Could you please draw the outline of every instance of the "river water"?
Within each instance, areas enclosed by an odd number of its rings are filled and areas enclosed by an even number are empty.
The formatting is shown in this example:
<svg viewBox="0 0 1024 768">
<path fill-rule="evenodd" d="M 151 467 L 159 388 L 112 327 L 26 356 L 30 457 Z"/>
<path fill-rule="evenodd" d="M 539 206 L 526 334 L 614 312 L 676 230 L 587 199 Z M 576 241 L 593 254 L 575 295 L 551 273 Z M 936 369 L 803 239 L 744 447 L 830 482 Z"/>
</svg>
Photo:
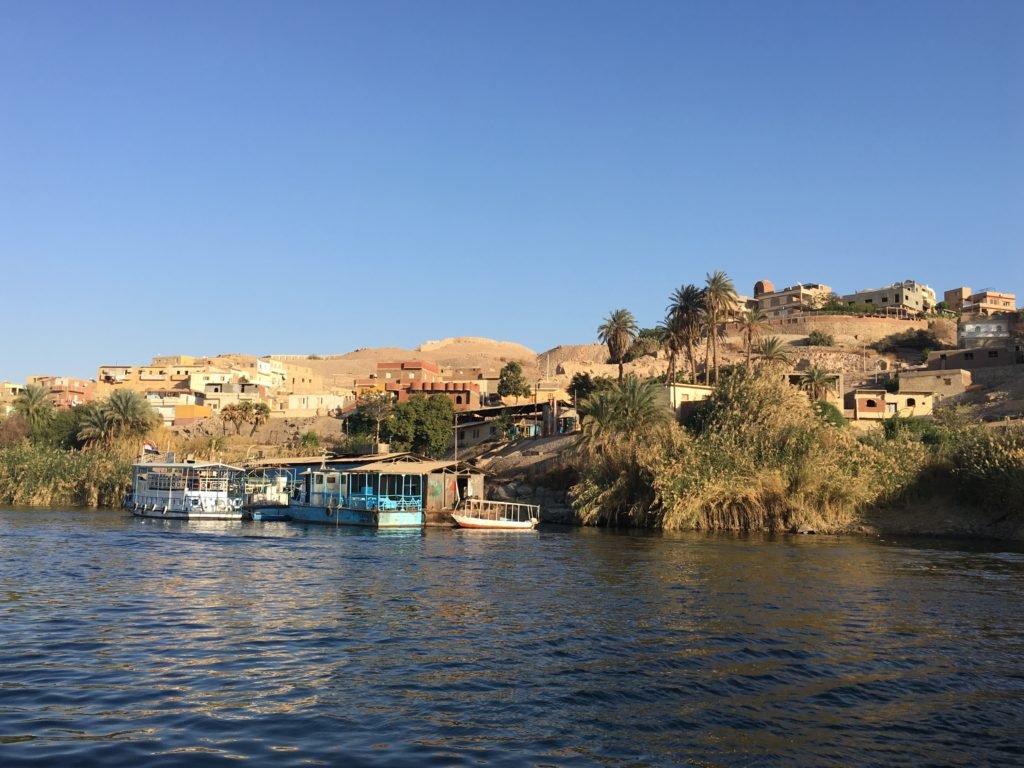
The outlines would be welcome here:
<svg viewBox="0 0 1024 768">
<path fill-rule="evenodd" d="M 620 534 L 589 530 L 496 533 L 437 530 L 380 533 L 278 523 L 194 524 L 136 520 L 117 512 L 2 510 L 0 514 L 0 764 L 93 765 L 262 765 L 569 766 L 724 765 L 1024 765 L 1024 550 L 1012 545 L 850 538 Z"/>
</svg>

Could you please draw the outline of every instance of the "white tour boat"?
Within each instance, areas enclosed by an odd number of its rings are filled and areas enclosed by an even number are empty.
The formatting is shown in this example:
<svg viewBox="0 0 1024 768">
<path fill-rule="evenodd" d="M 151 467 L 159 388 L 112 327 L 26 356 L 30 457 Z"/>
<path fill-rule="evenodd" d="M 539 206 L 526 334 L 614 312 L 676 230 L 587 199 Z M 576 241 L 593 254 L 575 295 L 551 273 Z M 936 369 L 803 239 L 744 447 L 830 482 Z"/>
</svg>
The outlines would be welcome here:
<svg viewBox="0 0 1024 768">
<path fill-rule="evenodd" d="M 132 489 L 124 503 L 134 516 L 166 519 L 197 520 L 242 520 L 244 512 L 244 470 L 221 463 L 142 463 L 133 465 Z"/>
</svg>

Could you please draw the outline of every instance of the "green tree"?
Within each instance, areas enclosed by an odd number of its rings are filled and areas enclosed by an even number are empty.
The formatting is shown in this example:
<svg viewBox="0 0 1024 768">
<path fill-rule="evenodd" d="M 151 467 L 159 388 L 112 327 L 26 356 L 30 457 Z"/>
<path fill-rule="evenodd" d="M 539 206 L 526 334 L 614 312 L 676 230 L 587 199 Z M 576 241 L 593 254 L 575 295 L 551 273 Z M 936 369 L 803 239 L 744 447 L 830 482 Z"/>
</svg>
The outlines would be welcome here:
<svg viewBox="0 0 1024 768">
<path fill-rule="evenodd" d="M 436 458 L 444 455 L 447 451 L 451 440 L 454 412 L 454 408 L 448 396 L 438 394 L 427 397 L 420 395 L 413 395 L 406 401 L 397 405 L 391 414 L 389 420 L 389 428 L 393 445 L 403 450 L 409 450 Z"/>
<path fill-rule="evenodd" d="M 752 309 L 743 313 L 738 321 L 740 331 L 744 341 L 746 357 L 745 366 L 749 372 L 751 366 L 751 360 L 754 343 L 762 334 L 768 323 L 768 318 L 761 310 Z"/>
<path fill-rule="evenodd" d="M 81 419 L 89 406 L 85 405 L 75 406 L 76 407 L 55 409 L 52 418 L 38 428 L 33 436 L 33 442 L 41 445 L 68 450 L 78 448 L 81 444 L 78 435 Z"/>
<path fill-rule="evenodd" d="M 580 406 L 587 417 L 582 427 L 584 447 L 591 450 L 614 441 L 644 439 L 651 429 L 665 424 L 671 420 L 671 412 L 659 402 L 657 385 L 652 381 L 643 381 L 632 375 L 624 378 L 622 383 L 595 393 Z"/>
<path fill-rule="evenodd" d="M 771 368 L 776 366 L 781 367 L 790 363 L 791 356 L 783 341 L 777 337 L 772 336 L 762 339 L 755 349 L 759 365 Z"/>
<path fill-rule="evenodd" d="M 357 401 L 359 419 L 354 418 L 350 420 L 350 427 L 358 432 L 365 430 L 367 422 L 373 425 L 373 435 L 375 444 L 379 444 L 381 440 L 381 428 L 388 420 L 394 408 L 394 398 L 391 392 L 373 390 L 361 394 Z"/>
<path fill-rule="evenodd" d="M 104 445 L 110 442 L 110 429 L 106 414 L 100 404 L 90 404 L 83 407 L 79 420 L 77 436 L 78 441 L 87 446 Z"/>
<path fill-rule="evenodd" d="M 230 403 L 222 408 L 220 412 L 220 417 L 225 425 L 229 423 L 234 425 L 236 431 L 236 435 L 240 433 L 241 426 L 246 420 L 246 414 L 239 403 Z"/>
<path fill-rule="evenodd" d="M 611 312 L 597 330 L 599 340 L 608 347 L 610 361 L 618 366 L 618 378 L 620 385 L 623 379 L 623 364 L 626 354 L 638 332 L 638 328 L 635 318 L 628 309 L 616 309 Z"/>
<path fill-rule="evenodd" d="M 586 399 L 591 395 L 595 388 L 594 378 L 587 372 L 580 372 L 574 373 L 568 388 L 570 393 L 573 397 L 574 404 Z"/>
<path fill-rule="evenodd" d="M 143 396 L 131 390 L 115 390 L 101 407 L 107 420 L 110 435 L 113 440 L 140 439 L 160 423 L 160 417 Z"/>
<path fill-rule="evenodd" d="M 261 402 L 252 404 L 251 418 L 252 426 L 250 437 L 254 435 L 257 429 L 268 421 L 271 414 L 271 410 L 268 404 Z"/>
<path fill-rule="evenodd" d="M 645 356 L 656 356 L 665 346 L 667 339 L 665 329 L 660 325 L 655 328 L 640 328 L 626 355 L 626 361 L 633 361 Z"/>
<path fill-rule="evenodd" d="M 817 401 L 826 399 L 828 392 L 835 389 L 838 381 L 838 377 L 822 368 L 814 366 L 807 369 L 801 376 L 801 388 L 807 392 L 812 401 Z"/>
<path fill-rule="evenodd" d="M 718 330 L 719 324 L 728 318 L 729 314 L 736 305 L 737 296 L 733 282 L 722 270 L 706 274 L 705 297 L 705 307 L 707 312 L 708 330 L 708 358 L 713 361 L 714 378 L 716 385 L 718 381 Z M 710 382 L 706 375 L 706 384 Z"/>
<path fill-rule="evenodd" d="M 520 396 L 528 396 L 533 393 L 523 374 L 521 365 L 515 361 L 509 361 L 501 370 L 499 376 L 498 394 L 502 397 L 514 397 L 517 405 Z"/>
<path fill-rule="evenodd" d="M 676 360 L 685 348 L 690 368 L 692 383 L 697 381 L 695 349 L 700 342 L 703 331 L 704 291 L 693 284 L 685 284 L 674 291 L 670 298 L 670 302 L 666 309 L 666 319 L 662 326 L 670 356 L 670 367 L 668 383 L 675 381 Z"/>
<path fill-rule="evenodd" d="M 13 412 L 23 417 L 29 427 L 30 433 L 34 435 L 36 431 L 51 420 L 54 415 L 54 407 L 49 398 L 46 388 L 37 384 L 28 384 L 15 398 L 13 402 Z"/>
</svg>

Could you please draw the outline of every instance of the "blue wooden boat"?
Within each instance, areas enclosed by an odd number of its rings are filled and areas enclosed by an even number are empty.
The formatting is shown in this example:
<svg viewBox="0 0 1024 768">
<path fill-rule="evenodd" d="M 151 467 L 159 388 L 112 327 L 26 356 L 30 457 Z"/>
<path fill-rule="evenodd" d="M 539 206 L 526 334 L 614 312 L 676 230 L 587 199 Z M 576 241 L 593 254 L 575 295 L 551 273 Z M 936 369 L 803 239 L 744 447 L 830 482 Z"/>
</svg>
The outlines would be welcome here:
<svg viewBox="0 0 1024 768">
<path fill-rule="evenodd" d="M 474 488 L 483 491 L 483 476 L 480 470 L 454 461 L 434 461 L 408 453 L 384 457 L 356 457 L 325 460 L 317 466 L 286 464 L 276 467 L 264 465 L 258 470 L 268 476 L 286 476 L 288 492 L 287 513 L 292 521 L 341 526 L 358 526 L 384 529 L 420 527 L 426 524 L 428 514 L 444 520 L 451 509 Z"/>
</svg>

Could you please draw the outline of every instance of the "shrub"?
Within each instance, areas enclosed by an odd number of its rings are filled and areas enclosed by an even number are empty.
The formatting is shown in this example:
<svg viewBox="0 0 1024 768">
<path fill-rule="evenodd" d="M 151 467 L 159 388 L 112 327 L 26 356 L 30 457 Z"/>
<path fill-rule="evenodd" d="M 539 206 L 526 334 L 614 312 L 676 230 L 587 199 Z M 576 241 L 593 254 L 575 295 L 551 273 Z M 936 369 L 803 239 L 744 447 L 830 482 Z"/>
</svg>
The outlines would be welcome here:
<svg viewBox="0 0 1024 768">
<path fill-rule="evenodd" d="M 94 451 L 70 451 L 43 445 L 33 445 L 23 442 L 0 451 L 0 504 L 35 506 L 118 506 L 130 487 L 131 477 L 131 462 L 116 450 Z"/>
<path fill-rule="evenodd" d="M 809 333 L 807 343 L 811 346 L 823 346 L 830 347 L 834 345 L 834 337 L 831 335 L 818 330 L 814 330 Z"/>
<path fill-rule="evenodd" d="M 933 331 L 929 330 L 917 329 L 890 335 L 870 345 L 873 349 L 881 353 L 894 353 L 901 349 L 914 350 L 919 351 L 932 350 L 942 347 L 941 343 Z"/>
<path fill-rule="evenodd" d="M 1024 516 L 1024 427 L 1000 429 L 979 429 L 970 431 L 958 443 L 952 457 L 954 475 L 960 479 L 960 489 L 967 501 L 1017 516 Z"/>
<path fill-rule="evenodd" d="M 823 400 L 819 400 L 814 402 L 812 406 L 817 416 L 825 423 L 841 429 L 846 429 L 849 425 L 841 410 L 833 404 Z"/>
</svg>

